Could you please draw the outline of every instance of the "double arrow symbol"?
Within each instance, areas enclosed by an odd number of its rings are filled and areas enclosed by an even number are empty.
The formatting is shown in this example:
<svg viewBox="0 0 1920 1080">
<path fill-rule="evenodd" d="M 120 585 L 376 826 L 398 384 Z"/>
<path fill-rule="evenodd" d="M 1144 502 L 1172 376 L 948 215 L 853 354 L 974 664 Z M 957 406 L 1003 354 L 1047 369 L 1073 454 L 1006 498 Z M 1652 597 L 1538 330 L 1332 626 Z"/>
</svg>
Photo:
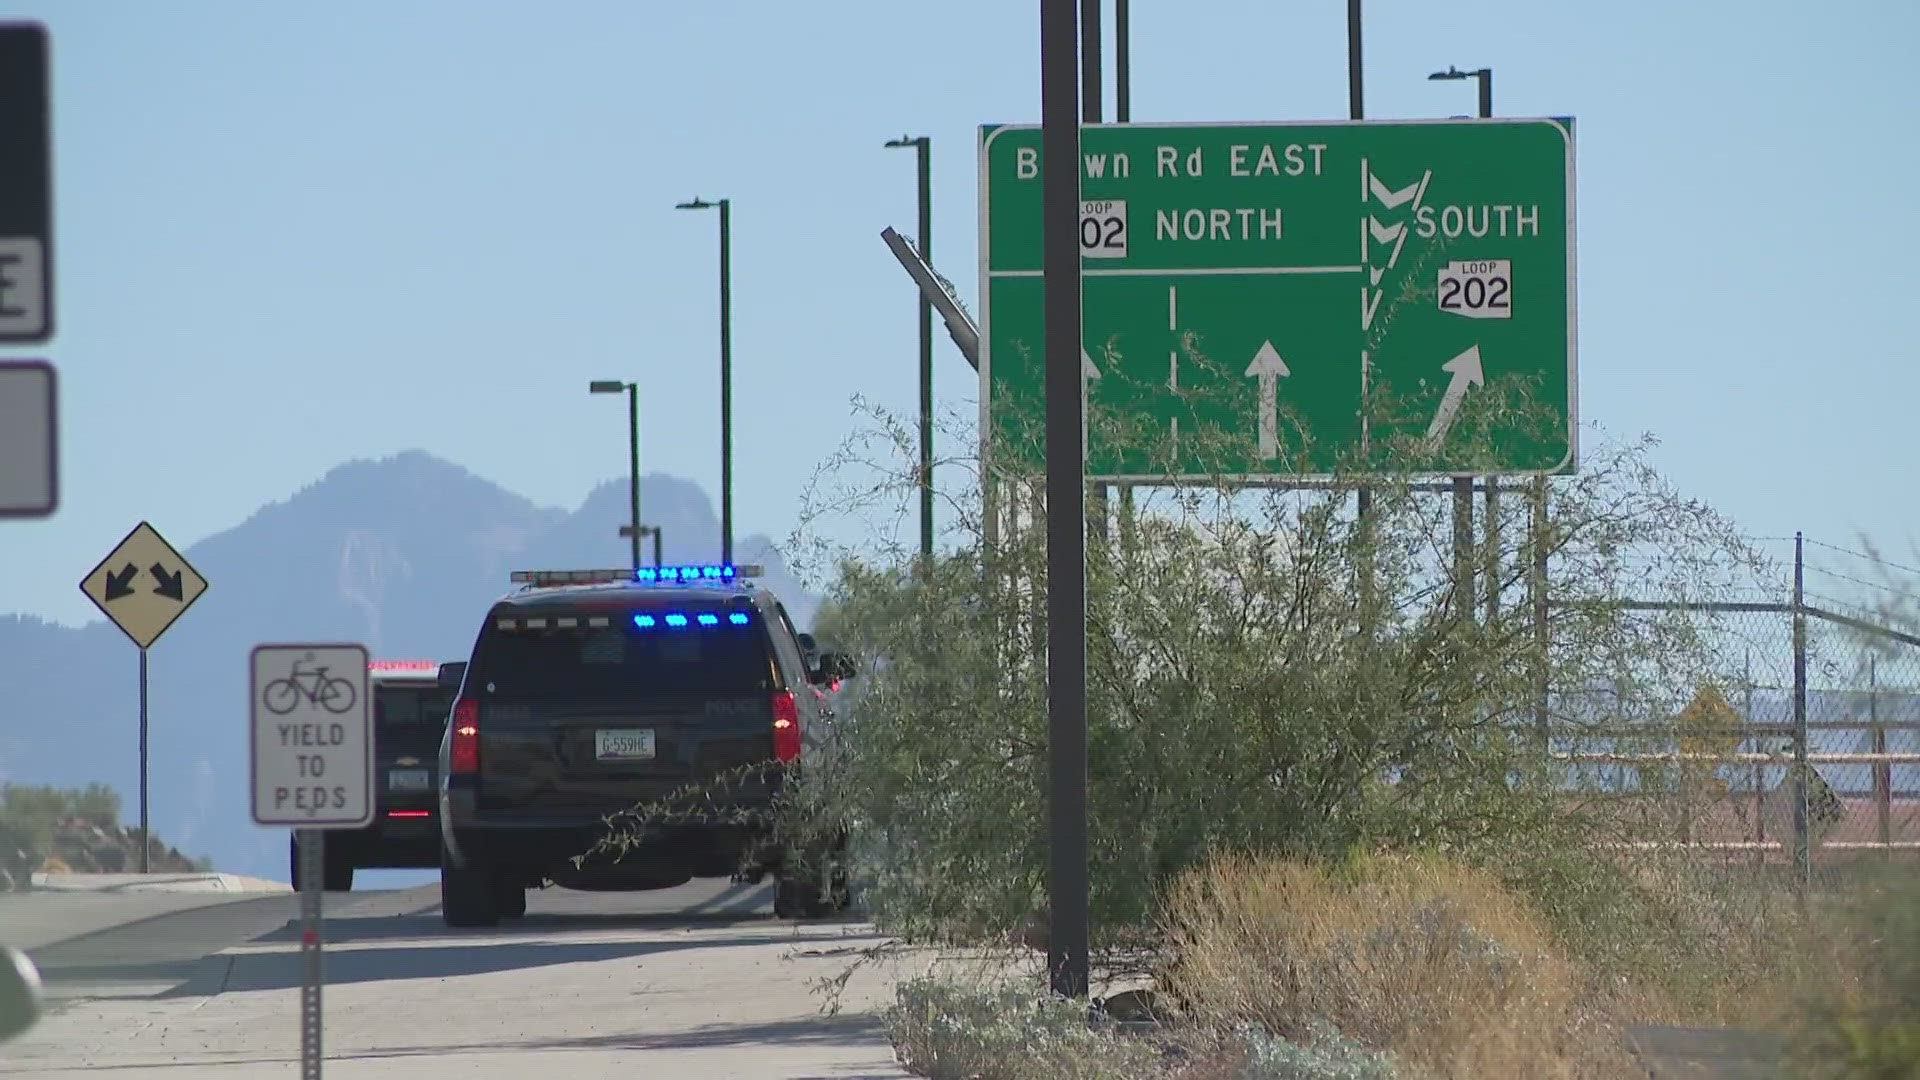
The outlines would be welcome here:
<svg viewBox="0 0 1920 1080">
<path fill-rule="evenodd" d="M 184 588 L 183 573 L 179 571 L 169 572 L 161 563 L 155 562 L 147 570 L 157 583 L 150 593 L 178 602 L 184 601 Z M 107 576 L 104 593 L 106 601 L 110 602 L 134 594 L 132 584 L 139 571 L 136 565 L 129 561 L 118 574 L 110 572 Z"/>
<path fill-rule="evenodd" d="M 1376 290 L 1386 272 L 1397 264 L 1407 236 L 1407 225 L 1403 220 L 1384 225 L 1369 211 L 1362 232 L 1362 261 L 1367 267 L 1370 282 L 1362 287 L 1362 330 L 1370 328 L 1385 290 Z M 1432 170 L 1425 170 L 1419 180 L 1400 189 L 1391 189 L 1372 172 L 1368 161 L 1364 158 L 1361 163 L 1363 182 L 1363 205 L 1370 199 L 1378 201 L 1383 209 L 1391 211 L 1411 202 L 1410 213 L 1418 211 L 1432 176 Z M 1372 246 L 1376 245 L 1393 245 L 1383 267 L 1372 264 Z"/>
</svg>

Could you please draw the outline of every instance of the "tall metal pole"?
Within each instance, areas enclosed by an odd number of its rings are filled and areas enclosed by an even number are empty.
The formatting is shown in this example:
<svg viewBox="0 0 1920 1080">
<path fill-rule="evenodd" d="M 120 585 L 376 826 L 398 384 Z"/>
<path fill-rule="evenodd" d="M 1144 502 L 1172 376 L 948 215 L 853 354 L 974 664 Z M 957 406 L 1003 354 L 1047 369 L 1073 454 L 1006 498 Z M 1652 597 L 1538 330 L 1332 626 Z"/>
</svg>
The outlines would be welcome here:
<svg viewBox="0 0 1920 1080">
<path fill-rule="evenodd" d="M 1116 122 L 1128 124 L 1131 120 L 1130 23 L 1130 0 L 1115 0 L 1115 38 Z M 1130 544 L 1134 501 L 1134 490 L 1132 484 L 1118 484 L 1120 529 L 1123 547 Z"/>
<path fill-rule="evenodd" d="M 630 411 L 629 439 L 630 447 L 630 505 L 632 530 L 631 547 L 632 570 L 641 569 L 641 478 L 639 468 L 639 415 L 637 383 L 629 383 L 626 388 L 629 399 Z"/>
<path fill-rule="evenodd" d="M 1079 51 L 1080 79 L 1080 109 L 1083 123 L 1095 124 L 1100 123 L 1103 105 L 1102 52 L 1103 41 L 1102 26 L 1102 0 L 1080 0 Z"/>
<path fill-rule="evenodd" d="M 1047 655 L 1049 734 L 1049 972 L 1052 991 L 1067 998 L 1085 998 L 1089 983 L 1086 661 L 1084 458 L 1081 449 L 1082 418 L 1080 357 L 1082 330 L 1081 259 L 1079 246 L 1080 144 L 1075 0 L 1040 0 L 1043 194 L 1043 242 L 1047 551 Z"/>
<path fill-rule="evenodd" d="M 1530 543 L 1532 563 L 1529 581 L 1535 652 L 1535 685 L 1534 720 L 1542 752 L 1546 753 L 1552 748 L 1549 712 L 1550 680 L 1550 640 L 1548 590 L 1549 549 L 1548 486 L 1545 472 L 1535 476 L 1531 504 Z"/>
<path fill-rule="evenodd" d="M 1362 0 L 1348 0 L 1347 8 L 1348 20 L 1348 61 L 1350 118 L 1357 121 L 1364 118 L 1363 70 L 1362 53 Z"/>
<path fill-rule="evenodd" d="M 1103 42 L 1101 12 L 1102 0 L 1080 0 L 1079 57 L 1081 81 L 1080 111 L 1082 123 L 1091 125 L 1101 123 L 1103 106 L 1102 54 Z M 1107 534 L 1109 519 L 1106 485 L 1103 481 L 1084 485 L 1088 501 L 1089 527 L 1095 536 L 1104 539 Z M 1087 419 L 1083 416 L 1083 430 Z"/>
<path fill-rule="evenodd" d="M 921 553 L 930 566 L 934 544 L 933 434 L 933 312 L 931 300 L 921 291 L 919 317 L 919 474 Z M 918 187 L 918 238 L 922 257 L 932 266 L 931 234 L 932 228 L 930 158 L 930 138 L 923 136 L 916 140 Z"/>
<path fill-rule="evenodd" d="M 730 340 L 731 318 L 730 283 L 730 198 L 718 199 L 720 221 L 720 353 L 722 453 L 721 498 L 722 565 L 732 565 L 733 533 L 732 501 L 733 497 L 731 419 L 731 357 Z"/>
<path fill-rule="evenodd" d="M 1453 541 L 1455 558 L 1456 590 L 1455 596 L 1459 617 L 1463 623 L 1472 623 L 1476 604 L 1475 576 L 1473 561 L 1473 499 L 1474 485 L 1472 476 L 1455 476 L 1453 480 L 1454 509 L 1453 520 Z"/>
<path fill-rule="evenodd" d="M 1877 827 L 1877 840 L 1882 846 L 1884 856 L 1891 860 L 1893 852 L 1891 846 L 1891 763 L 1885 760 L 1876 760 L 1873 766 L 1873 790 Z M 1877 677 L 1877 658 L 1869 656 L 1869 719 L 1872 741 L 1872 753 L 1885 756 L 1888 752 L 1887 733 L 1878 712 Z"/>
<path fill-rule="evenodd" d="M 1367 119 L 1367 96 L 1361 75 L 1361 51 L 1359 47 L 1359 0 L 1346 0 L 1346 114 L 1349 119 Z M 1359 488 L 1359 518 L 1364 519 L 1373 507 L 1373 492 L 1367 488 Z M 1365 573 L 1370 581 L 1374 574 L 1370 566 Z M 1365 386 L 1365 373 L 1361 373 L 1361 386 Z M 1365 407 L 1365 398 L 1361 398 L 1361 407 Z M 1361 417 L 1361 423 L 1365 423 L 1365 417 Z"/>
<path fill-rule="evenodd" d="M 1802 533 L 1796 532 L 1795 541 L 1792 603 L 1794 756 L 1795 760 L 1795 783 L 1793 791 L 1793 821 L 1795 833 L 1795 886 L 1802 891 L 1810 885 L 1812 852 L 1810 834 L 1807 705 L 1807 644 L 1804 608 L 1804 562 Z"/>
<path fill-rule="evenodd" d="M 1363 538 L 1359 576 L 1361 623 L 1363 630 L 1371 634 L 1371 621 L 1374 604 L 1374 557 L 1371 532 L 1372 491 L 1363 484 L 1356 492 L 1357 523 Z M 1347 11 L 1349 95 L 1349 117 L 1356 121 L 1364 119 L 1362 24 L 1362 0 L 1348 0 Z M 1367 413 L 1366 396 L 1370 375 L 1366 368 L 1366 352 L 1362 353 L 1362 442 L 1365 447 L 1370 418 Z"/>
<path fill-rule="evenodd" d="M 1498 621 L 1501 596 L 1500 524 L 1498 507 L 1499 497 L 1499 476 L 1490 473 L 1486 478 L 1485 510 L 1488 556 L 1486 603 L 1486 622 L 1490 628 Z M 1479 93 L 1478 114 L 1481 119 L 1492 118 L 1492 73 L 1490 68 L 1482 68 L 1477 72 Z"/>
<path fill-rule="evenodd" d="M 140 766 L 139 809 L 141 845 L 139 865 L 141 874 L 150 873 L 150 855 L 151 849 L 149 807 L 148 669 L 148 650 L 140 647 L 138 688 L 139 704 L 139 748 Z"/>
</svg>

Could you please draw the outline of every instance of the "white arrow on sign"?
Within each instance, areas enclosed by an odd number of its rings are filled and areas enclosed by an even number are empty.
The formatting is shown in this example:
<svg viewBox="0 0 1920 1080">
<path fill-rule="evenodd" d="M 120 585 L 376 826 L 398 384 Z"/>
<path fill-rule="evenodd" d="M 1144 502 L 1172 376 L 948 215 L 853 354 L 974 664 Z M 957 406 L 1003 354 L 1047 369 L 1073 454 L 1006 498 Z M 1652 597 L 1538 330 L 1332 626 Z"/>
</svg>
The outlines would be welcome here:
<svg viewBox="0 0 1920 1080">
<path fill-rule="evenodd" d="M 1479 348 L 1476 344 L 1443 365 L 1442 370 L 1450 373 L 1451 379 L 1426 436 L 1429 450 L 1436 450 L 1451 426 L 1469 386 L 1484 385 L 1484 373 Z"/>
<path fill-rule="evenodd" d="M 1101 378 L 1101 372 L 1083 346 L 1081 351 L 1082 411 L 1082 461 L 1086 461 L 1088 446 L 1088 430 L 1089 426 L 1088 407 L 1088 394 L 1090 381 Z"/>
<path fill-rule="evenodd" d="M 1259 392 L 1258 435 L 1260 453 L 1263 459 L 1272 460 L 1278 457 L 1277 402 L 1278 378 L 1290 376 L 1290 370 L 1269 339 L 1265 340 L 1244 373 L 1245 377 L 1258 379 Z"/>
</svg>

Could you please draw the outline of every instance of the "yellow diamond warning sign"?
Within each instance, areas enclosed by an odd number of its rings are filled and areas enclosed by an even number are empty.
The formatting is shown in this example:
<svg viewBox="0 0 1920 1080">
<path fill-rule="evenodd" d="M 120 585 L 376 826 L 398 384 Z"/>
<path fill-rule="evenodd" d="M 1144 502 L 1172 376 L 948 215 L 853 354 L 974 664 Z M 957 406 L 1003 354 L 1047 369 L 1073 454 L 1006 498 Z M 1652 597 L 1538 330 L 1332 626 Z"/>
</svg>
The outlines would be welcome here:
<svg viewBox="0 0 1920 1080">
<path fill-rule="evenodd" d="M 208 582 L 148 523 L 141 522 L 80 584 L 81 591 L 142 650 L 151 646 L 208 588 Z"/>
</svg>

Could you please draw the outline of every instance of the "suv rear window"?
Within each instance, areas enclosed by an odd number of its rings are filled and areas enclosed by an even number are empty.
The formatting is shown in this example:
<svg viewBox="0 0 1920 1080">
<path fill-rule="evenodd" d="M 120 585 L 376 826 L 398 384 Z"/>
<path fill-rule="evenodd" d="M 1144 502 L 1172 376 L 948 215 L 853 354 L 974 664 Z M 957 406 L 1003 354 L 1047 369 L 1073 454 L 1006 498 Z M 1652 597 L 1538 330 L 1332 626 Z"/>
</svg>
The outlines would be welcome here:
<svg viewBox="0 0 1920 1080">
<path fill-rule="evenodd" d="M 454 690 L 430 686 L 388 684 L 375 686 L 375 721 L 379 727 L 409 728 L 420 725 L 436 728 L 446 725 L 454 703 Z"/>
<path fill-rule="evenodd" d="M 612 697 L 639 692 L 771 692 L 775 676 L 762 625 L 734 626 L 637 629 L 627 612 L 614 619 L 611 627 L 548 627 L 502 629 L 490 622 L 478 643 L 468 684 L 496 696 Z"/>
</svg>

